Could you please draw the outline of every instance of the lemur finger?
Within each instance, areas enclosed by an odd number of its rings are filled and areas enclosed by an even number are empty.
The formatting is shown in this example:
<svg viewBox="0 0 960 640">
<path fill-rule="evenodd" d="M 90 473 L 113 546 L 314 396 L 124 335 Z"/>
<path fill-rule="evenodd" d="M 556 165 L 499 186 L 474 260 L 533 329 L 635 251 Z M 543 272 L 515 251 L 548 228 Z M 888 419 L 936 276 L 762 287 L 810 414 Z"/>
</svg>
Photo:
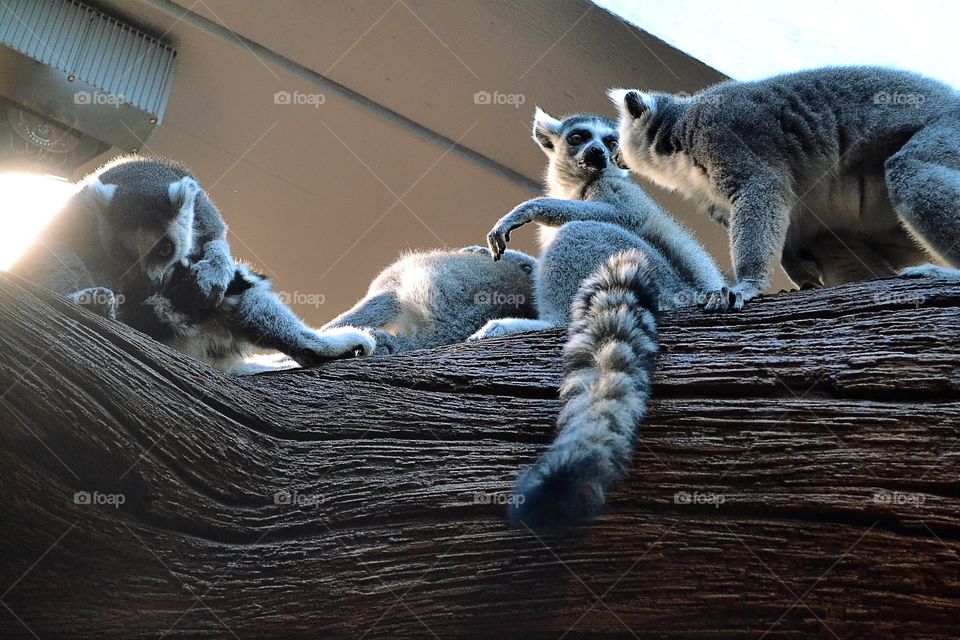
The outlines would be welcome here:
<svg viewBox="0 0 960 640">
<path fill-rule="evenodd" d="M 731 306 L 731 310 L 736 311 L 742 310 L 745 303 L 744 296 L 742 292 L 736 292 L 734 295 L 731 291 L 732 295 Z"/>
<path fill-rule="evenodd" d="M 706 301 L 704 304 L 705 311 L 710 312 L 721 312 L 726 311 L 729 303 L 729 291 L 726 287 L 718 291 L 709 292 L 706 297 Z"/>
</svg>

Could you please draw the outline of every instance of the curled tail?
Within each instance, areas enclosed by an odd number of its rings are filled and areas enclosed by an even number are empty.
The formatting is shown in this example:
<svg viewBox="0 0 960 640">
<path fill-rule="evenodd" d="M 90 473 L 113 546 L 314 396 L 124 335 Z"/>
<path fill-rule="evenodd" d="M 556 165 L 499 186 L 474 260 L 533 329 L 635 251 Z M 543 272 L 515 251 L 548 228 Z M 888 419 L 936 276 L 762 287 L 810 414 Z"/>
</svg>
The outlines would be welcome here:
<svg viewBox="0 0 960 640">
<path fill-rule="evenodd" d="M 615 254 L 582 283 L 573 303 L 569 337 L 564 349 L 565 376 L 560 396 L 563 404 L 558 420 L 558 432 L 555 441 L 533 466 L 523 471 L 517 481 L 509 514 L 511 521 L 531 527 L 571 527 L 588 522 L 601 511 L 610 487 L 624 475 L 632 457 L 635 434 L 646 412 L 657 349 L 656 314 L 658 306 L 658 289 L 645 255 L 635 249 Z"/>
</svg>

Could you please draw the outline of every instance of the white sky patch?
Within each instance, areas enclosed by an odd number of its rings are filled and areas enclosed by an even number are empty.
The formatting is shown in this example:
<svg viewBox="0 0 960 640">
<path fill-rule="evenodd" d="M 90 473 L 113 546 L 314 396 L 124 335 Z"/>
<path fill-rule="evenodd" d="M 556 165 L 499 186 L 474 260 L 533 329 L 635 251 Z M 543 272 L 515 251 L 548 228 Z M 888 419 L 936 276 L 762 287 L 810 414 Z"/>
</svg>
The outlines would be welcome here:
<svg viewBox="0 0 960 640">
<path fill-rule="evenodd" d="M 871 64 L 888 66 L 920 72 L 960 89 L 960 3 L 955 0 L 916 0 L 893 2 L 861 0 L 805 0 L 801 2 L 780 0 L 593 0 L 597 4 L 723 73 L 738 80 L 753 80 L 780 73 L 831 65 Z"/>
</svg>

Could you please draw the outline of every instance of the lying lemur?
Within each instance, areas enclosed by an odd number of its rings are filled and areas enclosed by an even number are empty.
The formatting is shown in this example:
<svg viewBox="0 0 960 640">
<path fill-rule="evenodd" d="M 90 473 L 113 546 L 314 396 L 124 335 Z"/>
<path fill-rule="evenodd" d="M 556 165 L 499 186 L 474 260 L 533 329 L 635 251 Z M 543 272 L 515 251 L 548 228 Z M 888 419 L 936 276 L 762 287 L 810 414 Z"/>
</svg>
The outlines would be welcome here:
<svg viewBox="0 0 960 640">
<path fill-rule="evenodd" d="M 383 270 L 371 283 L 367 295 L 352 308 L 324 325 L 323 330 L 332 330 L 348 326 L 374 329 L 377 354 L 388 354 L 446 345 L 463 341 L 490 320 L 509 316 L 534 318 L 533 295 L 533 271 L 537 260 L 518 251 L 506 251 L 501 261 L 493 262 L 488 248 L 473 246 L 454 251 L 439 250 L 413 253 L 404 256 Z"/>
<path fill-rule="evenodd" d="M 561 391 L 562 408 L 558 421 L 558 437 L 543 456 L 517 479 L 510 517 L 529 526 L 566 526 L 584 523 L 598 514 L 613 483 L 625 473 L 631 458 L 636 430 L 645 414 L 657 348 L 656 315 L 659 310 L 694 304 L 705 292 L 718 290 L 726 284 L 717 265 L 691 234 L 662 209 L 631 180 L 627 171 L 610 163 L 619 143 L 616 124 L 600 116 L 575 114 L 560 121 L 536 109 L 533 138 L 550 159 L 546 180 L 549 197 L 537 198 L 521 204 L 497 222 L 487 237 L 495 260 L 502 256 L 512 230 L 531 222 L 539 222 L 542 251 L 535 273 L 537 319 L 512 318 L 492 320 L 472 338 L 477 339 L 569 324 L 569 338 L 564 350 L 565 377 Z"/>
<path fill-rule="evenodd" d="M 88 176 L 62 211 L 10 270 L 112 319 L 128 322 L 156 339 L 225 371 L 256 345 L 282 351 L 304 366 L 339 357 L 371 352 L 376 344 L 369 332 L 349 328 L 325 334 L 310 329 L 272 293 L 268 281 L 232 259 L 226 237 L 226 227 L 219 212 L 186 169 L 166 160 L 132 156 L 120 157 Z"/>
</svg>

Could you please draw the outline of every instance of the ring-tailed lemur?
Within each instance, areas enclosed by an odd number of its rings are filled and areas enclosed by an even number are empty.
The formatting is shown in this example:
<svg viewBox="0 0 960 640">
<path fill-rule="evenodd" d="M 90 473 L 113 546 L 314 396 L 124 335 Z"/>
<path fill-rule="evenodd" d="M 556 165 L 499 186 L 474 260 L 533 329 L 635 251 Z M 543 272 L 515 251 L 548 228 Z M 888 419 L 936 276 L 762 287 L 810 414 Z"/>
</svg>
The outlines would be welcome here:
<svg viewBox="0 0 960 640">
<path fill-rule="evenodd" d="M 610 162 L 618 143 L 616 124 L 596 115 L 574 115 L 560 121 L 536 109 L 533 137 L 550 160 L 546 179 L 549 196 L 524 202 L 498 221 L 487 237 L 495 259 L 504 252 L 511 230 L 531 222 L 540 223 L 542 254 L 534 274 L 538 319 L 492 319 L 473 339 L 571 324 L 564 354 L 565 378 L 556 440 L 534 466 L 521 474 L 515 486 L 517 497 L 510 511 L 511 519 L 533 526 L 566 526 L 587 522 L 601 510 L 610 487 L 625 473 L 632 453 L 635 433 L 645 414 L 657 345 L 655 312 L 696 303 L 700 295 L 724 287 L 724 279 L 716 264 L 690 233 L 661 208 L 623 170 Z"/>
<path fill-rule="evenodd" d="M 726 81 L 690 97 L 618 89 L 608 92 L 620 111 L 621 154 L 632 170 L 701 203 L 715 220 L 729 227 L 736 284 L 709 297 L 707 309 L 738 309 L 768 286 L 778 258 L 790 278 L 800 287 L 821 286 L 880 276 L 937 274 L 960 280 L 960 263 L 960 93 L 951 87 L 913 73 L 875 67 L 838 67 L 787 74 L 753 82 Z"/>
<path fill-rule="evenodd" d="M 226 227 L 219 212 L 186 169 L 177 163 L 157 158 L 120 156 L 85 178 L 79 191 L 70 198 L 61 212 L 10 270 L 81 304 L 86 300 L 106 301 L 94 305 L 96 311 L 115 317 L 115 304 L 103 289 L 116 293 L 129 284 L 140 287 L 161 285 L 176 263 L 188 265 L 196 282 L 197 299 L 203 306 L 217 307 L 234 274 L 234 265 L 226 238 Z"/>
<path fill-rule="evenodd" d="M 533 271 L 537 260 L 518 251 L 507 251 L 501 261 L 493 262 L 487 247 L 472 246 L 455 251 L 440 250 L 412 253 L 404 256 L 383 270 L 371 283 L 367 295 L 352 308 L 323 326 L 324 330 L 347 326 L 372 328 L 377 341 L 376 354 L 387 354 L 440 346 L 463 341 L 491 319 L 509 316 L 534 318 L 533 297 Z"/>
<path fill-rule="evenodd" d="M 233 262 L 226 239 L 226 227 L 219 213 L 186 169 L 167 160 L 130 156 L 118 158 L 86 178 L 81 187 L 10 271 L 111 318 L 124 320 L 156 338 L 223 369 L 247 343 L 257 342 L 266 347 L 281 349 L 304 365 L 359 351 L 370 352 L 374 345 L 369 333 L 356 330 L 319 338 L 271 293 L 268 281 Z"/>
</svg>

